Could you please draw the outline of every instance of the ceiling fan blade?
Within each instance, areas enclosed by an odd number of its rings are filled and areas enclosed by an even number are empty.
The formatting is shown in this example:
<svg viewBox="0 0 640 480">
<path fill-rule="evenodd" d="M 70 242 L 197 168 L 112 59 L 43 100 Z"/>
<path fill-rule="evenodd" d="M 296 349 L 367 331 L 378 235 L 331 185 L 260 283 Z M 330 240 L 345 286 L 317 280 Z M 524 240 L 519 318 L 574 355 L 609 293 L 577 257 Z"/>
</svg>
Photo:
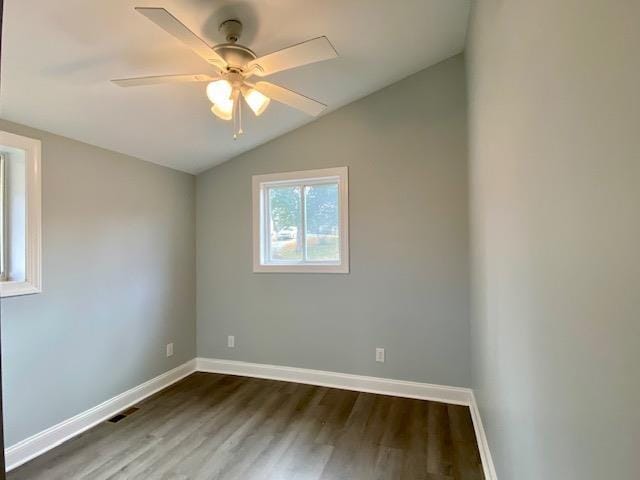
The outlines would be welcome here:
<svg viewBox="0 0 640 480">
<path fill-rule="evenodd" d="M 317 101 L 295 92 L 270 82 L 260 81 L 255 84 L 254 88 L 264 95 L 272 99 L 302 111 L 310 115 L 315 116 L 319 115 L 327 106 Z"/>
<path fill-rule="evenodd" d="M 174 83 L 195 82 L 209 82 L 217 79 L 218 77 L 205 74 L 180 74 L 176 75 L 151 76 L 110 80 L 111 82 L 119 86 L 124 87 L 143 86 L 148 85 Z"/>
<path fill-rule="evenodd" d="M 142 14 L 158 26 L 181 41 L 209 63 L 221 69 L 226 66 L 225 60 L 206 43 L 164 8 L 135 7 L 135 10 Z"/>
<path fill-rule="evenodd" d="M 256 66 L 254 74 L 263 77 L 281 71 L 298 67 L 312 63 L 318 62 L 338 57 L 337 53 L 330 41 L 324 36 L 322 36 L 263 56 L 249 62 L 248 67 Z"/>
</svg>

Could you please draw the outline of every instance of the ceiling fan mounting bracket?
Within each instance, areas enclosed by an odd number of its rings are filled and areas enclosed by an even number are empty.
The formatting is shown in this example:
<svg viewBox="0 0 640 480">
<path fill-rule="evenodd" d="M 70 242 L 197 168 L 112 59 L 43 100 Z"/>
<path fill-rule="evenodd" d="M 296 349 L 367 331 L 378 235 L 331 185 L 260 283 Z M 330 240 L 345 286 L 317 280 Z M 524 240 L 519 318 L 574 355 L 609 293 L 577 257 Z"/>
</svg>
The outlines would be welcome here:
<svg viewBox="0 0 640 480">
<path fill-rule="evenodd" d="M 219 27 L 219 31 L 224 34 L 227 42 L 232 43 L 236 43 L 239 39 L 242 33 L 243 25 L 239 20 L 235 19 L 229 19 L 222 22 Z"/>
</svg>

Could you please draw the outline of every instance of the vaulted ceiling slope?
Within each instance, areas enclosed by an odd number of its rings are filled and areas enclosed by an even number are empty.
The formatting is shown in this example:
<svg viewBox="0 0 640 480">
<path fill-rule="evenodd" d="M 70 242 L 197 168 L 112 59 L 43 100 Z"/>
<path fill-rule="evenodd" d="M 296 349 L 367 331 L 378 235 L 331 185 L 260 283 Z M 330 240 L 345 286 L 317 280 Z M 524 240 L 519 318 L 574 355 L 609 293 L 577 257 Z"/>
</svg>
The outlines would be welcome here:
<svg viewBox="0 0 640 480">
<path fill-rule="evenodd" d="M 134 6 L 154 6 L 166 8 L 210 45 L 225 42 L 217 26 L 228 18 L 239 18 L 245 26 L 241 42 L 255 51 L 258 56 L 325 34 L 339 52 L 340 58 L 276 74 L 268 78 L 329 105 L 325 114 L 464 50 L 470 0 L 254 0 L 232 1 L 200 0 L 112 0 L 100 2 L 81 0 L 5 0 L 0 117 L 191 173 L 200 172 L 313 120 L 307 115 L 274 102 L 260 118 L 245 114 L 245 135 L 233 141 L 231 125 L 212 116 L 203 83 L 148 86 L 124 89 L 111 84 L 111 78 L 182 73 L 214 73 L 214 69 L 180 42 L 134 11 Z"/>
</svg>

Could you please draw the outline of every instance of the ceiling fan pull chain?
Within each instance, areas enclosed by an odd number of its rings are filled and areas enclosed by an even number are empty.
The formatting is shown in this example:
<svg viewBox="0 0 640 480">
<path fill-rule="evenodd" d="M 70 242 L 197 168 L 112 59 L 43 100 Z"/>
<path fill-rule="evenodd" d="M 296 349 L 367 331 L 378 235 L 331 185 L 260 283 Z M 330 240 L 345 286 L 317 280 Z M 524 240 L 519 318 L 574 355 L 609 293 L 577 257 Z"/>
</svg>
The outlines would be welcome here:
<svg viewBox="0 0 640 480">
<path fill-rule="evenodd" d="M 239 129 L 238 134 L 243 136 L 244 132 L 242 126 L 242 102 L 240 96 L 238 96 L 238 115 L 239 121 L 238 119 L 239 125 Z"/>
<path fill-rule="evenodd" d="M 234 96 L 233 108 L 232 112 L 233 128 L 233 139 L 236 140 L 238 135 L 238 106 L 239 104 L 237 96 Z"/>
</svg>

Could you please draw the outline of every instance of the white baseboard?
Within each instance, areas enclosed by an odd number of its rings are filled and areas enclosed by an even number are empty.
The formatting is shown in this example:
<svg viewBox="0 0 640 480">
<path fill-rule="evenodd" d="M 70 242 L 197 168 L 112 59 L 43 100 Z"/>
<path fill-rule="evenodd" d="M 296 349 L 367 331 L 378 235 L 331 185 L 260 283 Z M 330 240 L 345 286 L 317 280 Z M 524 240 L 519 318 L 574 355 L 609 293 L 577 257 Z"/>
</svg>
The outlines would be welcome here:
<svg viewBox="0 0 640 480">
<path fill-rule="evenodd" d="M 468 406 L 470 410 L 486 480 L 497 480 L 495 470 L 473 391 L 468 388 L 454 387 L 407 381 L 307 369 L 283 366 L 260 364 L 229 360 L 202 358 L 196 358 L 196 371 L 246 376 L 278 380 L 373 393 L 420 399 Z"/>
<path fill-rule="evenodd" d="M 341 373 L 283 366 L 260 364 L 229 360 L 202 358 L 196 358 L 75 416 L 21 441 L 7 448 L 5 452 L 7 472 L 72 438 L 196 371 L 236 375 L 270 379 L 358 391 L 426 400 L 469 406 L 477 440 L 486 480 L 497 480 L 495 470 L 474 394 L 472 389 Z"/>
<path fill-rule="evenodd" d="M 195 360 L 191 360 L 183 364 L 123 393 L 116 396 L 96 406 L 47 429 L 23 440 L 5 449 L 7 472 L 44 453 L 54 447 L 104 421 L 149 396 L 187 376 L 195 371 Z"/>
<path fill-rule="evenodd" d="M 479 450 L 482 462 L 484 472 L 485 480 L 497 480 L 497 476 L 489 447 L 488 442 L 479 411 L 475 396 L 472 390 L 471 392 L 471 398 L 470 409 Z"/>
<path fill-rule="evenodd" d="M 343 389 L 420 399 L 462 405 L 470 405 L 472 391 L 468 388 L 452 387 L 423 383 L 341 373 L 300 368 L 243 362 L 239 361 L 203 358 L 196 358 L 196 369 L 203 372 L 220 373 L 278 380 Z"/>
</svg>

